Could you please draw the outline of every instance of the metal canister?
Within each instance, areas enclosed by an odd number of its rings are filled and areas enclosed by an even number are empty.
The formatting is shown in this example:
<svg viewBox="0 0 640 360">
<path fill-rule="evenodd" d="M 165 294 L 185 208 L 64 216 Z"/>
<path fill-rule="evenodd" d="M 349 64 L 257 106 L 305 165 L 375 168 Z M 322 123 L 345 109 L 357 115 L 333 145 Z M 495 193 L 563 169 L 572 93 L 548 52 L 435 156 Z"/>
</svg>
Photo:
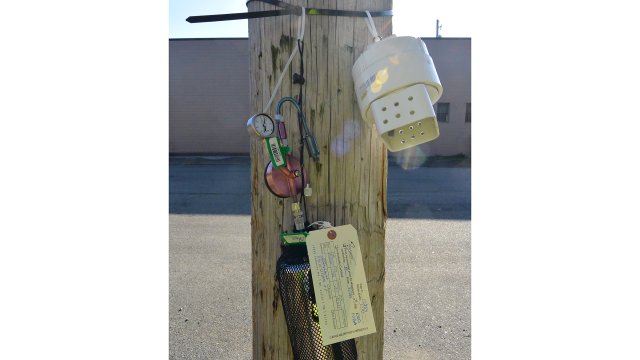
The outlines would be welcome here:
<svg viewBox="0 0 640 360">
<path fill-rule="evenodd" d="M 322 340 L 317 307 L 306 246 L 296 245 L 283 245 L 283 252 L 277 263 L 277 278 L 289 335 L 295 359 L 300 360 L 357 360 L 356 342 L 352 339 L 326 346 L 322 346 Z"/>
</svg>

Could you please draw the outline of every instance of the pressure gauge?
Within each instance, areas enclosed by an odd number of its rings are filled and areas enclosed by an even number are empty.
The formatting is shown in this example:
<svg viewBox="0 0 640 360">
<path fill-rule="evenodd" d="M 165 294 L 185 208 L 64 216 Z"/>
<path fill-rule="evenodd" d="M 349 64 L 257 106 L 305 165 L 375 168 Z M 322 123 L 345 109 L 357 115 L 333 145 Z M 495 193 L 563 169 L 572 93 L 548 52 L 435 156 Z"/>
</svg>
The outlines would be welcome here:
<svg viewBox="0 0 640 360">
<path fill-rule="evenodd" d="M 263 113 L 259 113 L 251 117 L 247 122 L 247 129 L 250 135 L 255 137 L 262 138 L 268 138 L 274 136 L 276 128 L 275 121 L 268 115 Z"/>
</svg>

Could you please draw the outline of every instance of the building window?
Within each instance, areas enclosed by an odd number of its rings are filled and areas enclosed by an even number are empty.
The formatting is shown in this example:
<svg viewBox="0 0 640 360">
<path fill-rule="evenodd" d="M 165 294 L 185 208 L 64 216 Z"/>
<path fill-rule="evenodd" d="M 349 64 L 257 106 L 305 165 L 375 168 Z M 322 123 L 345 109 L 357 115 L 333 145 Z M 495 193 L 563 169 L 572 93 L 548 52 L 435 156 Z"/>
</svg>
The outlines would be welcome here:
<svg viewBox="0 0 640 360">
<path fill-rule="evenodd" d="M 471 103 L 466 103 L 466 110 L 465 121 L 466 123 L 470 123 L 471 121 Z"/>
<path fill-rule="evenodd" d="M 449 122 L 449 103 L 437 103 L 436 106 L 436 116 L 438 121 L 441 122 Z"/>
</svg>

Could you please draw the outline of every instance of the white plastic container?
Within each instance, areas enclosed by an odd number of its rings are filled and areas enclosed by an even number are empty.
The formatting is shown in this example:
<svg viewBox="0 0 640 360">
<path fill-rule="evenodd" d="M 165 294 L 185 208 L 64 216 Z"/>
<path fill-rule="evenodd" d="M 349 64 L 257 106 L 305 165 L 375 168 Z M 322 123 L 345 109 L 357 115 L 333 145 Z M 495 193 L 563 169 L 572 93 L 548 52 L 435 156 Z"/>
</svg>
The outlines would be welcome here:
<svg viewBox="0 0 640 360">
<path fill-rule="evenodd" d="M 352 74 L 359 108 L 365 122 L 374 123 L 380 136 L 390 151 L 394 152 L 433 140 L 439 136 L 438 122 L 432 105 L 440 99 L 443 90 L 434 65 L 426 46 L 421 39 L 407 36 L 400 37 L 392 36 L 369 45 L 353 65 Z"/>
</svg>

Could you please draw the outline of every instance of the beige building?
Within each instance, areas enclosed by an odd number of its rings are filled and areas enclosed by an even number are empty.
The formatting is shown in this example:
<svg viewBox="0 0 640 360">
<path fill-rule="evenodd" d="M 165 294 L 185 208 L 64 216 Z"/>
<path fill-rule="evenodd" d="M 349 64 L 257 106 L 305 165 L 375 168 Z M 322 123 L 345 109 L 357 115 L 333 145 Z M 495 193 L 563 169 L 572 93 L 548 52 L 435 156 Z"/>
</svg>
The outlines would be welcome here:
<svg viewBox="0 0 640 360">
<path fill-rule="evenodd" d="M 209 38 L 205 39 L 169 39 L 169 124 L 170 128 L 169 149 L 171 154 L 249 154 L 249 139 L 246 130 L 246 120 L 250 117 L 249 70 L 249 44 L 246 38 Z M 443 94 L 436 107 L 440 126 L 440 138 L 420 146 L 426 155 L 471 155 L 471 38 L 423 38 L 433 59 L 444 89 Z"/>
</svg>

